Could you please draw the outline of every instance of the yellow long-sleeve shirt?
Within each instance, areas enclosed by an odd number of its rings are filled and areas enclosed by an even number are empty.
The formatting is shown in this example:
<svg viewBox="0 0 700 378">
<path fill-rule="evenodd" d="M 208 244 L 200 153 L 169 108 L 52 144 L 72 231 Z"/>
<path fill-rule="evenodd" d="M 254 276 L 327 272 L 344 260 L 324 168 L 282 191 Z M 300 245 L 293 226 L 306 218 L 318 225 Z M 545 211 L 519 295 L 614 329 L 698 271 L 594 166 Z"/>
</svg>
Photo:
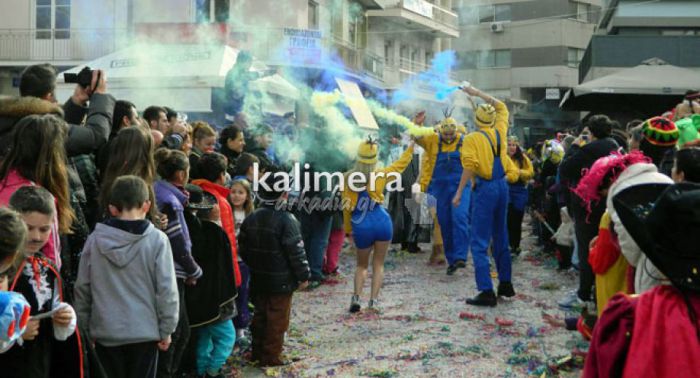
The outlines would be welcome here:
<svg viewBox="0 0 700 378">
<path fill-rule="evenodd" d="M 518 163 L 515 159 L 511 159 L 516 168 L 519 170 L 519 177 L 517 182 L 525 184 L 534 177 L 534 169 L 532 164 L 529 158 L 523 153 L 523 160 L 522 164 Z"/>
<path fill-rule="evenodd" d="M 482 133 L 477 131 L 471 133 L 465 137 L 463 145 L 462 164 L 464 169 L 470 170 L 478 177 L 489 180 L 492 178 L 492 170 L 494 162 L 494 155 L 492 151 L 490 143 Z M 509 113 L 507 107 L 503 102 L 497 101 L 494 106 L 496 110 L 496 119 L 494 127 L 480 129 L 487 134 L 489 138 L 496 148 L 496 131 L 500 134 L 501 154 L 501 161 L 505 171 L 508 182 L 514 182 L 518 180 L 514 175 L 519 176 L 519 172 L 507 155 L 507 136 L 509 121 Z"/>
<path fill-rule="evenodd" d="M 408 166 L 411 162 L 413 157 L 413 146 L 405 150 L 399 159 L 394 162 L 389 166 L 384 168 L 375 170 L 376 173 L 383 173 L 383 175 L 377 175 L 373 189 L 368 182 L 367 187 L 367 191 L 370 199 L 381 205 L 384 201 L 384 197 L 383 193 L 386 185 L 394 181 L 394 177 L 389 177 L 388 173 L 402 173 Z M 351 190 L 346 181 L 342 192 L 344 227 L 346 233 L 351 233 L 352 229 L 352 223 L 351 221 L 352 213 L 358 202 L 358 197 L 359 193 Z M 411 190 L 409 188 L 404 187 L 404 190 Z M 405 185 L 408 183 L 401 183 Z"/>
<path fill-rule="evenodd" d="M 434 168 L 437 158 L 439 146 L 439 135 L 437 133 L 425 136 L 424 136 L 416 140 L 416 143 L 424 149 L 422 160 L 419 182 L 422 192 L 426 192 L 431 181 Z M 460 137 L 466 134 L 466 129 L 460 125 L 457 129 L 456 139 L 453 142 L 448 144 L 443 142 L 441 152 L 453 152 L 456 150 Z M 460 150 L 461 156 L 464 156 L 464 143 Z"/>
</svg>

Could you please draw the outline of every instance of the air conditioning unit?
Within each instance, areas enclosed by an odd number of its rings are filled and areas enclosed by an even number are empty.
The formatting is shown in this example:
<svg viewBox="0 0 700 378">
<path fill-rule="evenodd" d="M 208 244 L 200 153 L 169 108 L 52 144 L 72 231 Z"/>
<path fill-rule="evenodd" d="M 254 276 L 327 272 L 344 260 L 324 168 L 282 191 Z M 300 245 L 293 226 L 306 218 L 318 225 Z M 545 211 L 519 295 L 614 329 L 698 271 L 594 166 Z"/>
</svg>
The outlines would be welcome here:
<svg viewBox="0 0 700 378">
<path fill-rule="evenodd" d="M 504 24 L 500 22 L 493 22 L 495 23 L 491 23 L 490 27 L 492 32 L 495 33 L 500 33 L 504 32 Z"/>
</svg>

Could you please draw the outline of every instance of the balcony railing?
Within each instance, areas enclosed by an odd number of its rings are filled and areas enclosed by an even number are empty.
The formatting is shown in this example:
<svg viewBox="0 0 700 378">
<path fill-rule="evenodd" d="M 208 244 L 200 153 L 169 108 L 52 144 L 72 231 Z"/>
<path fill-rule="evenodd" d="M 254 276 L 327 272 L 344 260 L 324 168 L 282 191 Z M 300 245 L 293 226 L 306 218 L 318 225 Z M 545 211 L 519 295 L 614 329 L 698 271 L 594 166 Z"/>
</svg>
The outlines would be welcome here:
<svg viewBox="0 0 700 378">
<path fill-rule="evenodd" d="M 370 52 L 366 50 L 362 50 L 361 54 L 363 61 L 363 68 L 364 72 L 373 77 L 382 81 L 384 77 L 384 59 L 377 55 Z"/>
<path fill-rule="evenodd" d="M 424 0 L 397 0 L 384 5 L 384 9 L 398 8 L 410 11 L 443 24 L 451 28 L 458 29 L 458 15 L 449 10 Z"/>
<path fill-rule="evenodd" d="M 128 37 L 127 30 L 113 29 L 89 29 L 53 30 L 17 29 L 0 29 L 0 61 L 48 61 L 55 62 L 66 61 L 66 62 L 91 60 L 108 54 L 126 45 Z"/>
</svg>

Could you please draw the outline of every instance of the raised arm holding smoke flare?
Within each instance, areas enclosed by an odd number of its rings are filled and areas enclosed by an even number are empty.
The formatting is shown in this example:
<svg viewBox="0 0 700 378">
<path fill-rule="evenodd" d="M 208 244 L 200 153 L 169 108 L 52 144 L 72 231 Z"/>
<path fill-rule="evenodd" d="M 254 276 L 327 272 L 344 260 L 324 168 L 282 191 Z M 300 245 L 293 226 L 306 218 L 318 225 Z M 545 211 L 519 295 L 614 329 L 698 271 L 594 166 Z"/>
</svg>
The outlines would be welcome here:
<svg viewBox="0 0 700 378">
<path fill-rule="evenodd" d="M 478 130 L 464 137 L 464 147 L 461 161 L 463 169 L 458 189 L 452 201 L 453 205 L 458 206 L 463 202 L 461 197 L 468 181 L 474 188 L 472 193 L 473 205 L 471 214 L 472 224 L 470 245 L 476 274 L 477 287 L 480 292 L 476 297 L 467 299 L 467 304 L 482 306 L 496 306 L 497 300 L 490 275 L 489 258 L 487 252 L 489 246 L 493 241 L 493 251 L 499 277 L 498 296 L 511 297 L 515 295 L 511 281 L 511 257 L 509 252 L 506 217 L 509 191 L 506 179 L 511 182 L 517 181 L 519 172 L 507 155 L 508 110 L 505 104 L 471 86 L 465 86 L 461 89 L 469 95 L 479 97 L 486 102 L 475 107 L 475 123 Z"/>
</svg>

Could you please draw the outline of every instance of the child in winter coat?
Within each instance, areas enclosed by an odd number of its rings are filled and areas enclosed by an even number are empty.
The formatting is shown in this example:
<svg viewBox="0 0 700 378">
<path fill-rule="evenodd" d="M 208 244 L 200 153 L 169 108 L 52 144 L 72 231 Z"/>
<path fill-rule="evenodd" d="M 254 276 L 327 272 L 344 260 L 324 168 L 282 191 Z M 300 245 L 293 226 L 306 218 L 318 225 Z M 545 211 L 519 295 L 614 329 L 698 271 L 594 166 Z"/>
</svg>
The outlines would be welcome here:
<svg viewBox="0 0 700 378">
<path fill-rule="evenodd" d="M 3 377 L 31 377 L 74 376 L 80 372 L 79 353 L 75 361 L 72 372 L 64 371 L 59 372 L 56 366 L 59 361 L 54 351 L 60 348 L 65 348 L 65 342 L 76 330 L 76 314 L 72 307 L 63 301 L 61 278 L 57 268 L 49 259 L 40 252 L 50 238 L 56 211 L 53 197 L 46 189 L 36 186 L 27 186 L 19 188 L 11 197 L 9 205 L 20 214 L 28 230 L 28 236 L 24 245 L 23 258 L 15 264 L 12 278 L 8 289 L 23 294 L 32 309 L 24 344 L 15 346 L 2 356 L 0 364 L 3 368 Z M 63 346 L 53 345 L 60 342 Z"/>
<path fill-rule="evenodd" d="M 195 286 L 186 286 L 186 296 L 188 315 L 194 341 L 193 346 L 196 357 L 196 369 L 199 376 L 212 377 L 221 376 L 221 370 L 232 350 L 236 339 L 236 332 L 231 319 L 236 315 L 236 293 L 234 268 L 230 253 L 231 247 L 228 237 L 220 225 L 220 215 L 216 197 L 191 184 L 188 188 L 190 196 L 185 218 L 192 240 L 192 254 L 204 273 Z"/>
<path fill-rule="evenodd" d="M 240 256 L 237 256 L 239 268 L 241 275 L 241 285 L 238 289 L 238 295 L 236 301 L 236 305 L 238 312 L 237 316 L 232 320 L 236 329 L 236 338 L 238 346 L 244 346 L 248 344 L 248 338 L 246 338 L 245 333 L 250 324 L 251 316 L 248 306 L 249 298 L 249 289 L 250 273 L 248 267 Z M 252 213 L 254 208 L 253 204 L 254 200 L 251 186 L 248 180 L 239 178 L 234 180 L 231 186 L 231 193 L 229 197 L 232 207 L 234 219 L 235 233 L 238 236 L 242 224 L 246 217 Z"/>
<path fill-rule="evenodd" d="M 558 259 L 559 265 L 558 270 L 568 270 L 572 265 L 571 259 L 572 255 L 574 235 L 574 224 L 565 206 L 560 209 L 561 224 L 552 238 L 555 241 L 558 252 L 559 250 Z"/>
<path fill-rule="evenodd" d="M 147 184 L 141 178 L 134 176 L 121 176 L 114 181 L 108 200 L 111 217 L 103 223 L 98 223 L 86 243 L 81 258 L 78 276 L 75 286 L 76 307 L 82 329 L 86 330 L 94 343 L 98 359 L 111 378 L 155 377 L 159 350 L 164 352 L 170 347 L 172 334 L 178 322 L 179 302 L 173 258 L 168 237 L 145 219 L 151 205 Z"/>
<path fill-rule="evenodd" d="M 239 236 L 241 255 L 251 271 L 251 292 L 255 310 L 251 326 L 252 334 L 252 360 L 258 362 L 263 366 L 276 366 L 285 364 L 281 357 L 284 341 L 284 335 L 289 325 L 293 292 L 298 289 L 304 289 L 307 285 L 311 275 L 298 222 L 293 215 L 277 208 L 278 201 L 286 200 L 286 192 L 276 191 L 275 178 L 270 174 L 266 183 L 269 190 L 262 185 L 258 193 L 261 200 L 261 207 L 256 210 L 243 222 Z"/>
</svg>

